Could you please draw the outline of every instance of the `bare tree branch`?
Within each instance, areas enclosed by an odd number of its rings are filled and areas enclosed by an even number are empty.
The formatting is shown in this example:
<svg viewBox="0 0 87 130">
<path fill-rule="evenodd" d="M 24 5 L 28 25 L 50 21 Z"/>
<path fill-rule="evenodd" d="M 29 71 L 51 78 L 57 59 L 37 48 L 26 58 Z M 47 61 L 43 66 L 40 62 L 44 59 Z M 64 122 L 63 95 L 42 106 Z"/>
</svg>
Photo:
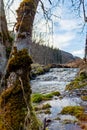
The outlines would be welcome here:
<svg viewBox="0 0 87 130">
<path fill-rule="evenodd" d="M 87 18 L 85 9 L 84 0 L 82 1 L 83 9 L 84 21 L 87 22 Z"/>
<path fill-rule="evenodd" d="M 10 7 L 14 2 L 14 0 L 8 0 L 6 6 L 7 8 L 11 8 Z"/>
<path fill-rule="evenodd" d="M 51 0 L 48 0 L 51 5 L 52 5 L 52 4 Z"/>
</svg>

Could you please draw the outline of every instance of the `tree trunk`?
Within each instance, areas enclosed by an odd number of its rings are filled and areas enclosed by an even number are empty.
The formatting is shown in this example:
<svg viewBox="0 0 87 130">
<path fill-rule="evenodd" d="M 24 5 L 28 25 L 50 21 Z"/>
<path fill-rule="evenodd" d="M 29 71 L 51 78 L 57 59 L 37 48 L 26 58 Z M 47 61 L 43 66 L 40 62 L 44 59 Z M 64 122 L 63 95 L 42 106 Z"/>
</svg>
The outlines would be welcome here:
<svg viewBox="0 0 87 130">
<path fill-rule="evenodd" d="M 0 0 L 0 78 L 1 78 L 4 72 L 5 67 L 7 59 L 6 56 L 6 46 L 9 46 L 9 42 L 8 42 L 10 37 L 9 34 L 7 26 L 7 23 L 5 13 L 3 0 Z"/>
<path fill-rule="evenodd" d="M 32 42 L 32 32 L 33 24 L 36 12 L 37 7 L 39 2 L 39 0 L 23 0 L 23 2 L 21 2 L 20 6 L 17 11 L 17 17 L 18 15 L 17 20 L 16 29 L 17 33 L 16 42 L 17 49 L 20 50 L 24 48 L 27 48 L 30 52 L 30 46 Z"/>
<path fill-rule="evenodd" d="M 4 44 L 6 44 L 6 42 L 9 38 L 9 32 L 8 31 L 6 18 L 5 13 L 3 0 L 0 0 L 0 40 L 3 40 Z"/>
<path fill-rule="evenodd" d="M 16 29 L 18 34 L 17 35 L 17 39 L 16 44 L 17 48 L 14 47 L 13 53 L 12 51 L 12 56 L 9 60 L 8 62 L 7 75 L 8 79 L 6 79 L 7 83 L 7 87 L 6 90 L 3 91 L 0 97 L 1 98 L 0 103 L 1 108 L 0 109 L 0 113 L 2 113 L 0 120 L 0 130 L 1 130 L 4 128 L 6 129 L 4 130 L 9 130 L 9 128 L 13 129 L 14 130 L 20 130 L 18 129 L 25 130 L 40 130 L 40 128 L 41 124 L 38 122 L 37 118 L 34 113 L 33 110 L 31 102 L 31 88 L 29 84 L 29 76 L 31 68 L 31 66 L 30 66 L 32 62 L 31 58 L 30 58 L 26 49 L 26 48 L 29 49 L 29 44 L 31 44 L 32 32 L 33 23 L 36 12 L 37 7 L 39 0 L 23 0 L 23 1 L 20 5 L 19 9 L 17 11 L 17 16 L 18 14 Z M 4 119 L 4 123 L 3 121 Z"/>
</svg>

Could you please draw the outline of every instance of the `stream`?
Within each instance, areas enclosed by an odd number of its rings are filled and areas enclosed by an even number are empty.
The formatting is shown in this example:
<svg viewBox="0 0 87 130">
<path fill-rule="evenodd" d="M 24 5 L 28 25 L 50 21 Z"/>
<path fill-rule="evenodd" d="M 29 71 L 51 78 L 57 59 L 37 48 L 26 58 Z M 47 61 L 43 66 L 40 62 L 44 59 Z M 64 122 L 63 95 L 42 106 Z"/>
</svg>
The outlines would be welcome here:
<svg viewBox="0 0 87 130">
<path fill-rule="evenodd" d="M 47 130 L 83 130 L 74 122 L 77 120 L 74 116 L 68 115 L 61 115 L 60 113 L 63 107 L 68 106 L 72 106 L 79 105 L 81 103 L 81 99 L 78 97 L 73 96 L 75 97 L 73 97 L 68 94 L 68 92 L 65 92 L 65 89 L 66 85 L 70 83 L 75 77 L 78 71 L 78 69 L 74 68 L 52 68 L 48 73 L 38 76 L 37 76 L 35 80 L 31 80 L 31 85 L 33 94 L 34 93 L 41 93 L 45 94 L 53 91 L 58 91 L 62 94 L 60 95 L 66 95 L 62 97 L 64 98 L 58 97 L 55 96 L 52 100 L 48 101 L 45 101 L 41 103 L 39 103 L 39 105 L 44 104 L 50 103 L 49 104 L 51 105 L 50 112 L 51 110 L 51 114 L 45 114 L 44 112 L 42 113 L 37 113 L 38 118 L 43 121 L 45 117 L 47 121 L 48 120 L 50 119 L 50 123 L 49 123 L 47 128 L 49 129 Z M 66 120 L 70 122 L 67 123 L 64 123 Z"/>
</svg>

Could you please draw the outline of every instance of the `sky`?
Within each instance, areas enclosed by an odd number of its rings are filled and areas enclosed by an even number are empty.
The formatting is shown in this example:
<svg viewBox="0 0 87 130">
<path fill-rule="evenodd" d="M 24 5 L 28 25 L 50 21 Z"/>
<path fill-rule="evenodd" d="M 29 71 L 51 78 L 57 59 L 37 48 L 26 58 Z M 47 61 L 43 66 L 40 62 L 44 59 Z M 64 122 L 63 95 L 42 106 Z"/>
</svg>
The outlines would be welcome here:
<svg viewBox="0 0 87 130">
<path fill-rule="evenodd" d="M 82 13 L 81 13 L 79 18 L 78 13 L 78 11 L 74 11 L 74 10 L 71 6 L 69 2 L 69 1 L 65 0 L 68 1 L 64 4 L 57 4 L 57 0 L 52 0 L 52 5 L 48 4 L 50 3 L 45 1 L 47 0 L 43 0 L 44 6 L 45 4 L 45 8 L 47 11 L 50 7 L 51 9 L 48 15 L 49 16 L 51 20 L 48 20 L 48 23 L 47 21 L 44 17 L 43 12 L 41 8 L 41 4 L 39 4 L 37 12 L 34 23 L 33 34 L 33 39 L 36 39 L 38 42 L 41 38 L 43 42 L 42 43 L 46 45 L 53 46 L 54 48 L 58 48 L 62 50 L 66 51 L 73 54 L 74 56 L 78 56 L 82 58 L 84 57 L 85 37 L 86 39 L 86 26 L 83 31 L 83 28 L 84 22 Z M 16 12 L 14 16 L 9 9 L 7 9 L 6 14 L 7 15 L 7 19 L 11 19 L 7 21 L 9 22 L 7 23 L 11 22 L 15 22 L 16 16 Z M 18 8 L 20 0 L 15 0 L 11 8 L 13 10 Z M 55 4 L 56 2 L 57 6 L 55 6 Z M 8 0 L 4 0 L 6 1 Z"/>
</svg>

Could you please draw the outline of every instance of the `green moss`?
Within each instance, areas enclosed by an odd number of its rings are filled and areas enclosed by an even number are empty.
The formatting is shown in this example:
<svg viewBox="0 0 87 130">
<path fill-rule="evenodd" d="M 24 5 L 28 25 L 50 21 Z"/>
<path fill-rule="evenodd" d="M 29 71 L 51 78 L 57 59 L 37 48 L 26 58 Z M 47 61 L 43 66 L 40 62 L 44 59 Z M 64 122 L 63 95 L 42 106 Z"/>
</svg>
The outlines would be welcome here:
<svg viewBox="0 0 87 130">
<path fill-rule="evenodd" d="M 10 72 L 14 71 L 14 72 L 20 69 L 23 69 L 29 71 L 31 69 L 30 64 L 32 63 L 32 59 L 31 58 L 28 54 L 28 50 L 26 49 L 22 49 L 24 50 L 21 50 L 17 52 L 16 51 L 14 55 L 13 53 L 12 59 L 11 57 L 8 64 L 8 71 Z"/>
<path fill-rule="evenodd" d="M 8 121 L 9 126 L 13 128 L 13 130 L 17 130 L 24 126 L 21 126 L 22 123 L 24 125 L 25 119 L 26 116 L 28 111 L 27 112 L 27 107 L 22 93 L 23 93 L 20 85 L 16 85 L 18 86 L 14 86 L 9 88 L 5 91 L 4 90 L 0 98 L 0 103 L 2 110 L 1 108 L 0 112 L 4 112 L 3 115 L 3 120 L 4 118 L 7 123 Z M 40 125 L 33 111 L 30 101 L 30 86 L 26 86 L 26 88 L 24 89 L 26 93 L 26 97 L 29 102 L 30 113 L 29 118 L 30 122 L 33 122 L 28 124 L 30 125 L 27 127 L 32 128 L 28 130 L 39 130 L 39 125 Z M 3 126 L 4 125 L 5 129 L 8 130 L 10 129 L 8 128 L 4 124 L 3 125 L 0 120 L 0 124 L 2 124 L 2 125 L 1 127 L 0 125 L 0 130 L 2 130 Z"/>
<path fill-rule="evenodd" d="M 3 120 L 4 118 L 7 123 L 8 121 L 9 126 L 13 128 L 13 130 L 16 130 L 20 128 L 20 124 L 23 124 L 24 122 L 24 121 L 26 114 L 27 108 L 26 110 L 26 105 L 23 98 L 21 87 L 20 88 L 20 92 L 19 89 L 17 87 L 12 87 L 14 88 L 10 88 L 3 92 L 0 98 L 1 98 L 0 103 L 2 110 L 1 108 L 1 112 L 4 112 L 3 115 Z M 11 93 L 15 90 L 15 88 L 17 93 L 13 93 L 15 94 Z M 8 130 L 10 129 L 6 127 L 8 126 L 4 126 L 6 130 Z M 4 128 L 3 127 L 3 124 L 2 127 L 0 129 Z M 25 109 L 25 110 L 23 109 L 24 107 Z M 18 91 L 16 90 L 18 89 Z M 3 110 L 4 108 L 4 111 Z"/>
<path fill-rule="evenodd" d="M 12 43 L 14 39 L 14 38 L 10 36 L 9 38 L 9 42 Z"/>
<path fill-rule="evenodd" d="M 45 74 L 43 73 L 49 72 L 50 68 L 50 65 L 43 66 L 39 64 L 35 63 L 37 64 L 33 64 L 31 65 L 32 69 L 31 74 L 31 79 L 37 76 L 38 75 Z"/>
<path fill-rule="evenodd" d="M 65 119 L 64 121 L 63 119 L 63 124 L 74 124 L 78 121 L 77 120 L 73 120 Z"/>
<path fill-rule="evenodd" d="M 45 114 L 51 114 L 51 113 L 50 109 L 46 109 L 48 110 L 44 111 Z"/>
<path fill-rule="evenodd" d="M 51 93 L 47 93 L 49 94 L 44 94 L 43 97 L 44 100 L 48 100 L 52 99 L 54 95 Z"/>
<path fill-rule="evenodd" d="M 66 86 L 66 90 L 70 90 L 77 89 L 84 87 L 87 85 L 87 76 L 86 76 L 82 74 L 82 75 L 79 76 L 74 79 L 71 83 Z"/>
<path fill-rule="evenodd" d="M 40 111 L 51 108 L 51 105 L 47 103 L 48 104 L 45 104 L 41 106 L 34 106 L 34 110 L 36 111 Z"/>
<path fill-rule="evenodd" d="M 61 114 L 69 114 L 74 115 L 78 113 L 78 112 L 82 112 L 83 114 L 84 109 L 80 106 L 67 106 L 66 108 L 65 106 L 61 112 Z"/>
<path fill-rule="evenodd" d="M 44 104 L 42 107 L 42 109 L 52 108 L 51 107 L 51 105 L 47 103 L 48 104 Z"/>
<path fill-rule="evenodd" d="M 32 94 L 32 102 L 34 103 L 38 103 L 42 101 L 49 100 L 53 98 L 53 96 L 59 96 L 60 94 L 57 90 L 56 92 L 52 92 L 47 94 L 39 94 L 41 93 Z"/>
<path fill-rule="evenodd" d="M 32 67 L 32 75 L 39 75 L 44 73 L 44 70 L 42 66 L 38 64 L 33 64 Z"/>
<path fill-rule="evenodd" d="M 27 130 L 39 130 L 40 126 L 42 125 L 40 121 L 37 119 L 35 114 L 34 111 L 31 111 L 30 116 L 30 122 L 32 122 L 28 124 Z"/>
<path fill-rule="evenodd" d="M 6 48 L 6 56 L 8 59 L 11 52 L 11 48 L 12 50 L 11 46 L 7 47 Z"/>
<path fill-rule="evenodd" d="M 87 96 L 81 96 L 81 98 L 83 101 L 87 101 Z"/>
<path fill-rule="evenodd" d="M 60 117 L 56 117 L 55 120 L 61 120 Z"/>
<path fill-rule="evenodd" d="M 20 33 L 21 32 L 30 32 L 30 34 L 31 34 L 33 22 L 36 11 L 37 6 L 36 5 L 34 0 L 23 0 L 20 4 L 20 6 L 17 11 L 18 18 L 17 19 L 16 30 L 18 31 L 21 25 Z M 23 22 L 21 22 L 21 20 L 23 16 L 24 12 L 26 12 L 26 15 L 24 19 L 23 18 Z"/>
<path fill-rule="evenodd" d="M 32 102 L 37 103 L 42 101 L 43 99 L 43 98 L 42 94 L 36 93 L 38 94 L 32 94 Z"/>
<path fill-rule="evenodd" d="M 23 50 L 17 52 L 16 50 L 13 56 L 9 61 L 9 63 L 8 67 L 9 73 L 14 71 L 17 76 L 17 80 L 16 78 L 15 83 L 5 90 L 4 90 L 0 96 L 0 113 L 2 113 L 2 116 L 0 120 L 0 130 L 9 130 L 9 127 L 12 127 L 13 130 L 25 129 L 24 128 L 24 121 L 28 129 L 29 127 L 29 130 L 39 130 L 39 127 L 40 125 L 36 117 L 36 116 L 33 111 L 31 103 L 31 88 L 29 84 L 29 75 L 28 77 L 30 70 L 31 66 L 29 65 L 33 62 L 32 61 L 28 54 L 27 50 L 23 49 Z M 7 125 L 4 123 L 2 123 L 4 119 L 9 126 L 8 128 Z M 23 92 L 22 87 L 23 87 L 26 99 L 26 100 L 25 102 L 25 100 Z M 18 70 L 21 70 L 21 73 L 19 74 L 18 75 Z M 22 81 L 22 85 L 19 79 L 19 77 L 20 77 Z M 25 122 L 25 119 L 27 115 L 27 121 L 29 122 Z M 29 112 L 27 108 L 27 106 L 28 103 L 29 110 Z M 28 116 L 28 112 L 31 113 Z M 28 102 L 26 104 L 26 101 Z"/>
<path fill-rule="evenodd" d="M 37 75 L 45 73 L 44 72 L 43 68 L 41 66 L 37 68 L 35 74 Z"/>
<path fill-rule="evenodd" d="M 80 106 L 66 106 L 68 107 L 64 107 L 61 112 L 61 114 L 69 114 L 77 117 L 78 119 L 83 120 L 87 120 L 87 114 L 84 113 L 84 108 Z"/>
<path fill-rule="evenodd" d="M 60 96 L 60 92 L 56 91 L 55 91 L 51 93 L 55 96 Z"/>
</svg>

